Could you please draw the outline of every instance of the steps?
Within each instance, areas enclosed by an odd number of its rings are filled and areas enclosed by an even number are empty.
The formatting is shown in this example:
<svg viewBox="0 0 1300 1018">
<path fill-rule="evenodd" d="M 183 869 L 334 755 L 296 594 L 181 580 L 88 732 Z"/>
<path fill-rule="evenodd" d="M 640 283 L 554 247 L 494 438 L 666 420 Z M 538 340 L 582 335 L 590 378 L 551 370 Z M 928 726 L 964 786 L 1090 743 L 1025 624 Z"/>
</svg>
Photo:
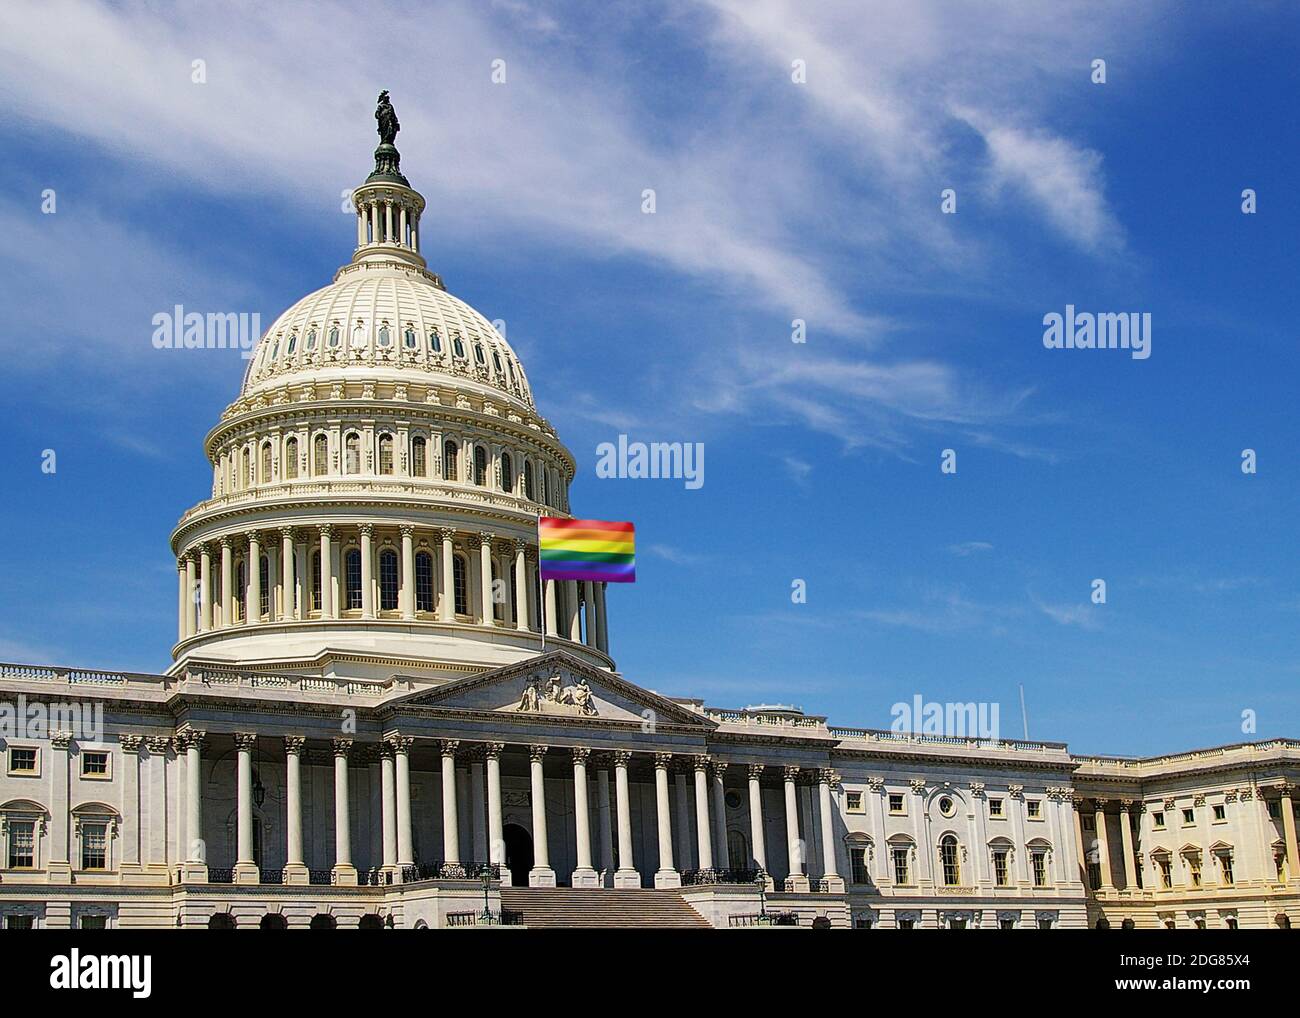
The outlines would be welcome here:
<svg viewBox="0 0 1300 1018">
<path fill-rule="evenodd" d="M 501 888 L 502 909 L 518 913 L 520 923 L 531 928 L 710 928 L 709 923 L 675 891 L 645 889 L 567 888 Z"/>
</svg>

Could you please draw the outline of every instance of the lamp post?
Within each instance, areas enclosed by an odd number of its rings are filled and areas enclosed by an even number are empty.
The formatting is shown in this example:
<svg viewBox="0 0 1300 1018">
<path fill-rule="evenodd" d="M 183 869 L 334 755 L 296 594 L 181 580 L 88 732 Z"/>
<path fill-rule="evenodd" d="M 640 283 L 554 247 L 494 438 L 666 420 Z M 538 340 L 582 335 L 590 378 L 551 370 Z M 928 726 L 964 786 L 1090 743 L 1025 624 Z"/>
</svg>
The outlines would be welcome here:
<svg viewBox="0 0 1300 1018">
<path fill-rule="evenodd" d="M 493 875 L 492 865 L 484 864 L 481 868 L 479 873 L 484 895 L 484 909 L 480 918 L 483 924 L 491 925 L 495 919 L 490 908 L 489 894 Z"/>
<path fill-rule="evenodd" d="M 766 890 L 766 874 L 764 870 L 759 869 L 754 881 L 760 895 L 760 909 L 759 918 L 760 924 L 766 920 L 765 894 Z"/>
</svg>

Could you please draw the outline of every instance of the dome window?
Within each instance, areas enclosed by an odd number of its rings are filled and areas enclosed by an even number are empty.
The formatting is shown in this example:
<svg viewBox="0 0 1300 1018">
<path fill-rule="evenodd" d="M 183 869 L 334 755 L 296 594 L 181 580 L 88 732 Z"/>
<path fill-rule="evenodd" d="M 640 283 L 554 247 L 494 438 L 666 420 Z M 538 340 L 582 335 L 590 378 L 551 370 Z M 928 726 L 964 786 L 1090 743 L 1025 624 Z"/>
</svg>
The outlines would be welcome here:
<svg viewBox="0 0 1300 1018">
<path fill-rule="evenodd" d="M 269 358 L 270 361 L 274 361 L 278 359 L 279 347 L 279 336 L 273 342 Z"/>
<path fill-rule="evenodd" d="M 391 334 L 388 326 L 385 322 L 380 328 L 378 332 L 378 345 L 383 348 L 389 348 L 391 341 Z"/>
<path fill-rule="evenodd" d="M 453 353 L 457 358 L 462 359 L 466 358 L 465 348 L 461 337 L 458 332 L 453 339 Z"/>
<path fill-rule="evenodd" d="M 513 456 L 507 452 L 502 455 L 501 464 L 502 488 L 509 493 L 513 493 L 514 485 Z"/>
<path fill-rule="evenodd" d="M 417 436 L 411 439 L 411 470 L 412 476 L 423 477 L 427 475 L 427 446 L 425 438 L 421 436 Z"/>
<path fill-rule="evenodd" d="M 410 350 L 414 350 L 417 344 L 417 340 L 415 330 L 408 324 L 404 334 L 404 343 L 406 348 Z"/>
<path fill-rule="evenodd" d="M 328 336 L 328 342 L 330 347 L 337 348 L 340 342 L 340 331 L 338 325 L 336 324 L 331 327 Z"/>
<path fill-rule="evenodd" d="M 481 365 L 486 365 L 486 360 L 484 350 L 481 343 L 474 343 L 475 357 L 476 362 Z"/>
<path fill-rule="evenodd" d="M 310 351 L 314 351 L 317 339 L 317 333 L 315 327 L 312 327 L 307 334 L 305 344 L 305 350 Z"/>
<path fill-rule="evenodd" d="M 440 335 L 437 329 L 432 329 L 429 333 L 429 346 L 432 352 L 441 354 L 442 350 L 442 343 Z"/>
<path fill-rule="evenodd" d="M 294 437 L 289 437 L 286 442 L 284 460 L 284 475 L 286 479 L 296 479 L 298 475 L 298 440 Z"/>
<path fill-rule="evenodd" d="M 318 477 L 327 474 L 328 468 L 328 445 L 326 435 L 317 433 L 313 441 L 313 474 Z"/>
<path fill-rule="evenodd" d="M 487 486 L 487 458 L 486 453 L 482 445 L 476 444 L 474 448 L 474 474 L 473 483 L 478 486 L 483 487 Z"/>
<path fill-rule="evenodd" d="M 285 356 L 291 356 L 295 351 L 297 343 L 297 339 L 296 332 L 292 332 L 289 338 Z"/>
<path fill-rule="evenodd" d="M 379 475 L 393 475 L 393 435 L 385 433 L 380 435 L 378 442 Z"/>
<path fill-rule="evenodd" d="M 494 350 L 493 353 L 493 361 L 497 375 L 502 377 L 504 374 L 504 370 L 501 358 L 499 352 Z"/>
<path fill-rule="evenodd" d="M 357 324 L 352 331 L 352 346 L 355 348 L 360 348 L 365 346 L 365 331 L 361 324 Z"/>
<path fill-rule="evenodd" d="M 360 474 L 360 453 L 359 436 L 355 433 L 349 433 L 345 440 L 345 474 Z"/>
</svg>

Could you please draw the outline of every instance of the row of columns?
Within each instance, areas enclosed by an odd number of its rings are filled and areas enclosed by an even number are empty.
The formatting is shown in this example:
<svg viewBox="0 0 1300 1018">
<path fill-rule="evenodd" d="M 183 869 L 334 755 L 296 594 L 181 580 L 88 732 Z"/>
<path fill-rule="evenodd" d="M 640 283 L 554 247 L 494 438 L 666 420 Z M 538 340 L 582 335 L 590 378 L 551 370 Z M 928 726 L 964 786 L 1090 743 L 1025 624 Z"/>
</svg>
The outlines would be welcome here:
<svg viewBox="0 0 1300 1018">
<path fill-rule="evenodd" d="M 414 864 L 410 772 L 411 736 L 391 735 L 381 745 L 382 867 L 397 874 Z M 743 861 L 729 859 L 725 817 L 725 762 L 696 754 L 690 762 L 694 773 L 699 870 L 727 870 Z M 616 870 L 608 852 L 613 833 L 608 828 L 608 771 L 598 772 L 603 870 L 613 872 L 614 887 L 640 887 L 641 881 L 634 859 L 628 767 L 633 753 L 617 749 L 608 756 L 613 768 L 618 853 Z M 260 877 L 254 856 L 252 756 L 257 738 L 251 733 L 234 733 L 237 756 L 237 856 L 234 869 L 235 883 L 257 883 Z M 286 761 L 286 883 L 308 883 L 302 836 L 301 757 L 306 740 L 299 735 L 284 738 Z M 592 751 L 584 746 L 571 748 L 577 854 L 572 886 L 599 886 L 590 826 L 588 765 Z M 205 864 L 202 811 L 201 750 L 206 733 L 187 729 L 176 737 L 187 760 L 186 869 L 193 872 Z M 335 884 L 355 884 L 358 878 L 351 851 L 348 762 L 353 740 L 333 739 L 335 790 L 335 862 L 331 875 Z M 556 878 L 549 861 L 544 760 L 550 746 L 531 743 L 529 757 L 534 865 L 528 880 L 532 886 L 555 886 Z M 674 757 L 669 753 L 654 754 L 658 848 L 655 887 L 681 887 L 681 876 L 675 864 L 668 774 Z M 456 757 L 462 743 L 455 739 L 438 741 L 441 760 L 443 862 L 461 864 Z M 504 742 L 480 743 L 486 766 L 489 862 L 505 868 L 500 763 Z M 789 890 L 807 890 L 796 790 L 800 767 L 783 767 Z M 760 870 L 767 871 L 761 787 L 765 764 L 749 764 L 748 776 L 753 864 Z M 827 768 L 817 773 L 824 877 L 837 878 L 830 787 L 835 775 Z M 710 771 L 712 779 L 713 821 L 710 825 Z"/>
<path fill-rule="evenodd" d="M 342 616 L 334 588 L 335 525 L 322 523 L 315 528 L 319 536 L 320 572 L 320 608 L 311 609 L 309 602 L 315 587 L 310 571 L 310 544 L 300 540 L 304 528 L 287 527 L 265 534 L 257 530 L 219 538 L 220 604 L 215 604 L 213 544 L 204 542 L 178 558 L 178 639 L 183 640 L 215 629 L 236 626 L 234 568 L 238 541 L 244 550 L 246 585 L 242 626 L 263 623 L 260 563 L 264 538 L 269 559 L 268 579 L 276 588 L 269 593 L 267 621 L 286 622 L 311 616 L 332 621 Z M 467 559 L 477 575 L 478 605 L 466 604 L 481 625 L 508 625 L 523 633 L 541 630 L 533 578 L 536 574 L 536 552 L 523 538 L 503 544 L 492 533 L 467 534 L 471 552 Z M 604 583 L 565 581 L 546 580 L 544 595 L 545 635 L 580 642 L 608 655 Z M 454 559 L 458 532 L 446 527 L 433 530 L 435 543 L 427 553 L 441 559 L 431 578 L 437 619 L 448 623 L 456 621 Z M 417 619 L 417 595 L 415 587 L 416 527 L 400 524 L 398 614 L 406 622 Z M 361 618 L 377 618 L 374 523 L 357 525 L 361 570 Z M 506 599 L 502 622 L 497 622 L 493 572 L 494 550 L 513 557 L 512 568 L 501 570 L 500 580 L 512 582 L 515 598 L 513 614 Z M 196 614 L 193 592 L 198 591 Z M 585 626 L 580 615 L 585 606 Z M 295 581 L 302 591 L 295 595 Z"/>
</svg>

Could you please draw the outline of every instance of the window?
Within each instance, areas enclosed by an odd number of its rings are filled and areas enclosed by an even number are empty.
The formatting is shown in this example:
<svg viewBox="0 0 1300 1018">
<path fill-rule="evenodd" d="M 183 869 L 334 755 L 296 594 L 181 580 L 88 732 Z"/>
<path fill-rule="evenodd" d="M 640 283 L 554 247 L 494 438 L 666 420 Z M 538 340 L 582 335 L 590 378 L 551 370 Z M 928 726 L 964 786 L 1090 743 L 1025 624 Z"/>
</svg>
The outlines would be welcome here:
<svg viewBox="0 0 1300 1018">
<path fill-rule="evenodd" d="M 317 336 L 316 328 L 314 326 L 309 329 L 306 339 L 305 348 L 308 351 L 314 351 L 316 346 Z"/>
<path fill-rule="evenodd" d="M 1221 852 L 1218 857 L 1220 865 L 1221 877 L 1221 883 L 1225 885 L 1234 885 L 1234 877 L 1231 852 Z"/>
<path fill-rule="evenodd" d="M 940 841 L 940 858 L 944 885 L 949 886 L 960 886 L 960 878 L 959 845 L 954 835 L 946 835 Z"/>
<path fill-rule="evenodd" d="M 949 796 L 942 796 L 938 802 L 938 808 L 940 813 L 945 817 L 950 817 L 954 815 L 956 808 L 954 800 Z"/>
<path fill-rule="evenodd" d="M 476 342 L 474 345 L 475 359 L 478 364 L 486 366 L 486 362 L 484 350 L 481 344 Z"/>
<path fill-rule="evenodd" d="M 1165 825 L 1165 813 L 1162 811 L 1156 811 L 1152 813 L 1153 829 L 1164 829 Z"/>
<path fill-rule="evenodd" d="M 415 331 L 408 322 L 403 336 L 405 348 L 409 350 L 414 350 L 417 345 L 417 339 Z"/>
<path fill-rule="evenodd" d="M 385 433 L 379 436 L 378 447 L 379 475 L 392 475 L 394 471 L 393 456 L 393 438 L 391 434 Z"/>
<path fill-rule="evenodd" d="M 895 815 L 903 815 L 906 813 L 905 798 L 902 793 L 890 793 L 888 796 L 888 805 L 889 813 Z"/>
<path fill-rule="evenodd" d="M 988 801 L 989 815 L 992 818 L 1005 818 L 1004 807 L 1004 801 L 1000 798 L 990 798 Z"/>
<path fill-rule="evenodd" d="M 328 335 L 328 343 L 331 348 L 337 348 L 340 343 L 340 329 L 336 322 L 330 329 Z"/>
<path fill-rule="evenodd" d="M 1030 852 L 1031 867 L 1034 887 L 1044 887 L 1048 885 L 1046 862 L 1046 853 L 1042 850 L 1036 850 Z"/>
<path fill-rule="evenodd" d="M 36 867 L 35 840 L 36 821 L 17 821 L 11 820 L 7 822 L 8 834 L 8 869 L 30 869 Z"/>
<path fill-rule="evenodd" d="M 79 917 L 78 928 L 83 929 L 108 929 L 108 921 L 107 916 L 100 914 L 83 914 Z"/>
<path fill-rule="evenodd" d="M 313 440 L 313 475 L 322 476 L 328 473 L 328 441 L 326 435 L 318 433 Z"/>
<path fill-rule="evenodd" d="M 110 774 L 109 767 L 109 753 L 105 751 L 84 751 L 81 755 L 81 776 L 87 778 L 108 778 Z"/>
<path fill-rule="evenodd" d="M 322 588 L 321 557 L 320 551 L 314 551 L 311 558 L 311 581 L 312 585 L 311 596 L 311 610 L 320 611 L 322 607 L 322 598 L 321 594 Z"/>
<path fill-rule="evenodd" d="M 1226 807 L 1222 804 L 1217 804 L 1213 806 L 1213 818 L 1215 822 L 1222 822 L 1226 821 Z"/>
<path fill-rule="evenodd" d="M 1039 917 L 1037 920 L 1037 928 L 1041 930 L 1048 930 L 1053 928 L 1053 919 L 1046 917 Z"/>
<path fill-rule="evenodd" d="M 388 326 L 385 322 L 378 331 L 378 345 L 383 348 L 389 347 L 391 343 L 391 334 Z"/>
<path fill-rule="evenodd" d="M 434 353 L 442 353 L 442 341 L 439 333 L 437 329 L 431 329 L 428 336 L 430 350 Z"/>
<path fill-rule="evenodd" d="M 270 599 L 271 593 L 269 571 L 269 557 L 261 554 L 259 566 L 259 579 L 260 587 L 259 596 L 260 600 L 259 611 L 261 616 L 267 616 L 270 612 Z"/>
<path fill-rule="evenodd" d="M 1009 853 L 1008 849 L 995 849 L 993 853 L 993 860 L 995 880 L 995 884 L 1000 887 L 1009 886 L 1009 869 L 1008 865 Z"/>
<path fill-rule="evenodd" d="M 242 451 L 241 456 L 241 472 L 236 487 L 241 489 L 247 484 L 251 482 L 250 451 L 246 446 Z"/>
<path fill-rule="evenodd" d="M 360 455 L 359 436 L 355 433 L 349 433 L 345 439 L 345 474 L 360 474 Z"/>
<path fill-rule="evenodd" d="M 512 493 L 514 488 L 514 480 L 513 457 L 509 452 L 503 452 L 501 459 L 502 485 L 504 491 Z"/>
<path fill-rule="evenodd" d="M 81 870 L 107 870 L 107 823 L 81 823 Z"/>
<path fill-rule="evenodd" d="M 865 884 L 870 883 L 867 868 L 867 849 L 862 846 L 851 846 L 849 852 L 851 879 L 854 884 Z"/>
<path fill-rule="evenodd" d="M 415 562 L 416 609 L 420 612 L 432 612 L 434 595 L 433 578 L 433 556 L 426 552 L 416 553 Z"/>
<path fill-rule="evenodd" d="M 1160 886 L 1164 889 L 1168 889 L 1172 887 L 1172 867 L 1169 858 L 1161 856 L 1156 860 L 1160 876 Z"/>
<path fill-rule="evenodd" d="M 427 444 L 425 438 L 417 436 L 412 439 L 411 446 L 411 476 L 423 477 L 427 476 Z"/>
<path fill-rule="evenodd" d="M 859 791 L 846 791 L 846 811 L 850 813 L 865 813 L 863 792 Z"/>
<path fill-rule="evenodd" d="M 494 349 L 492 356 L 497 376 L 504 376 L 504 371 L 502 361 L 498 352 Z"/>
<path fill-rule="evenodd" d="M 491 563 L 491 589 L 493 608 L 493 618 L 504 623 L 505 615 L 505 599 L 497 596 L 498 591 L 502 590 L 499 563 L 494 559 Z"/>
<path fill-rule="evenodd" d="M 380 610 L 397 611 L 399 582 L 398 575 L 398 557 L 396 551 L 388 548 L 380 552 L 379 559 L 380 587 Z"/>
<path fill-rule="evenodd" d="M 4 929 L 15 930 L 30 930 L 35 928 L 35 919 L 33 915 L 29 914 L 23 914 L 11 913 L 5 917 Z"/>
<path fill-rule="evenodd" d="M 362 606 L 361 563 L 361 555 L 359 549 L 354 548 L 347 551 L 345 558 L 346 590 L 346 604 L 348 609 L 359 610 Z"/>
<path fill-rule="evenodd" d="M 297 343 L 297 337 L 296 332 L 292 332 L 290 335 L 286 351 L 286 356 L 292 355 L 295 351 Z"/>
<path fill-rule="evenodd" d="M 453 558 L 454 608 L 456 614 L 466 615 L 469 611 L 468 607 L 467 572 L 466 563 L 464 557 L 456 554 Z"/>
<path fill-rule="evenodd" d="M 1182 822 L 1184 826 L 1194 825 L 1195 821 L 1195 813 L 1193 808 L 1184 808 L 1182 811 Z"/>
<path fill-rule="evenodd" d="M 906 918 L 900 918 L 898 921 L 898 928 L 901 930 L 910 930 L 915 928 L 915 919 L 908 917 Z"/>
<path fill-rule="evenodd" d="M 359 322 L 352 330 L 352 336 L 351 341 L 353 349 L 358 349 L 365 346 L 365 330 Z"/>
<path fill-rule="evenodd" d="M 465 359 L 466 355 L 463 342 L 459 333 L 456 333 L 453 338 L 453 352 L 455 357 L 459 359 Z"/>
<path fill-rule="evenodd" d="M 1202 886 L 1201 861 L 1199 855 L 1188 855 L 1186 858 L 1191 886 L 1198 888 Z"/>
<path fill-rule="evenodd" d="M 259 481 L 264 484 L 270 482 L 272 478 L 272 450 L 270 442 L 263 444 L 261 448 L 260 459 Z"/>
<path fill-rule="evenodd" d="M 1238 921 L 1236 917 L 1232 916 L 1225 917 L 1225 924 L 1228 929 L 1234 930 L 1238 928 Z"/>
<path fill-rule="evenodd" d="M 1041 801 L 1034 799 L 1028 799 L 1026 802 L 1026 808 L 1027 818 L 1031 820 L 1042 820 Z"/>
<path fill-rule="evenodd" d="M 283 472 L 285 479 L 296 479 L 298 475 L 298 442 L 295 437 L 291 437 L 286 440 Z"/>
<path fill-rule="evenodd" d="M 459 481 L 458 447 L 455 441 L 447 440 L 444 444 L 444 456 L 443 473 L 446 480 Z"/>
<path fill-rule="evenodd" d="M 1010 917 L 999 917 L 998 922 L 998 928 L 1001 930 L 1010 930 L 1015 929 L 1015 920 Z"/>
<path fill-rule="evenodd" d="M 473 483 L 478 486 L 486 486 L 487 482 L 487 459 L 486 452 L 482 445 L 476 445 L 474 449 L 474 479 Z"/>
<path fill-rule="evenodd" d="M 1087 867 L 1087 871 L 1089 887 L 1093 890 L 1098 890 L 1101 886 L 1101 868 L 1099 862 L 1088 862 Z"/>
<path fill-rule="evenodd" d="M 9 774 L 14 775 L 38 775 L 38 750 L 33 747 L 11 747 L 9 754 Z"/>
</svg>

